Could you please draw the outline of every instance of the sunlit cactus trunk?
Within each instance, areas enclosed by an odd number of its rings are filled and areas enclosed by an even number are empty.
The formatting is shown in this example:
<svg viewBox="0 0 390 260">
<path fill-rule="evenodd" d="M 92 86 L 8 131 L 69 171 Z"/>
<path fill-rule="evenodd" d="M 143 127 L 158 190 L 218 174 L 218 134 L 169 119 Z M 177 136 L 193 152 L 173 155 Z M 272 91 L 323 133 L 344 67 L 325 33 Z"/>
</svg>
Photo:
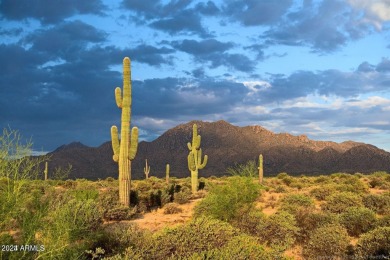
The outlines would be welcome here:
<svg viewBox="0 0 390 260">
<path fill-rule="evenodd" d="M 133 127 L 130 135 L 131 109 L 131 104 L 132 100 L 131 95 L 131 77 L 130 60 L 127 56 L 123 61 L 123 96 L 121 88 L 117 87 L 115 90 L 115 97 L 117 105 L 122 110 L 121 121 L 121 137 L 119 141 L 118 130 L 116 126 L 111 126 L 111 133 L 113 152 L 114 150 L 113 161 L 118 162 L 119 174 L 119 201 L 124 206 L 130 206 L 131 171 L 131 160 L 133 160 L 136 154 L 138 145 L 138 127 Z"/>
<path fill-rule="evenodd" d="M 197 126 L 195 123 L 193 126 L 193 132 L 192 143 L 188 143 L 187 145 L 190 151 L 190 152 L 187 158 L 188 160 L 188 167 L 191 173 L 191 179 L 192 193 L 196 193 L 198 189 L 199 185 L 198 176 L 198 169 L 202 169 L 206 166 L 208 158 L 206 154 L 204 157 L 203 163 L 201 162 L 202 158 L 202 150 L 200 147 L 201 140 L 201 136 L 197 134 Z"/>
<path fill-rule="evenodd" d="M 169 184 L 169 179 L 170 165 L 168 164 L 166 164 L 166 183 Z"/>
<path fill-rule="evenodd" d="M 263 156 L 261 153 L 259 156 L 259 168 L 258 166 L 259 174 L 259 183 L 262 184 L 263 182 Z"/>
<path fill-rule="evenodd" d="M 47 180 L 48 178 L 48 162 L 45 162 L 44 176 L 44 180 Z"/>
</svg>

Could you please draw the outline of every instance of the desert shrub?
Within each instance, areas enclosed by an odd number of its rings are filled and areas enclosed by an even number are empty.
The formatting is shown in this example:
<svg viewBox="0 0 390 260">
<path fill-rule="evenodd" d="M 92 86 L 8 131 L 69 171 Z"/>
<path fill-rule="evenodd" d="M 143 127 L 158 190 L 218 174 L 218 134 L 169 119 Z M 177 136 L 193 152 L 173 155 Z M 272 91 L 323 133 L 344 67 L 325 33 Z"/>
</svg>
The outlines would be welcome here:
<svg viewBox="0 0 390 260">
<path fill-rule="evenodd" d="M 313 231 L 308 239 L 307 243 L 303 244 L 303 254 L 305 257 L 305 259 L 343 259 L 346 257 L 347 249 L 349 245 L 349 239 L 348 234 L 344 227 L 336 224 L 332 224 L 330 225 L 326 225 L 318 228 Z"/>
<path fill-rule="evenodd" d="M 291 177 L 285 172 L 284 172 L 277 174 L 276 178 L 281 179 L 283 179 L 287 177 Z"/>
<path fill-rule="evenodd" d="M 233 237 L 237 236 L 237 230 L 230 225 L 228 223 L 206 217 L 199 217 L 184 225 L 171 228 L 167 228 L 157 233 L 153 236 L 153 240 L 144 251 L 143 254 L 144 259 L 166 259 L 173 256 L 175 260 L 180 257 L 187 257 L 196 252 L 200 252 L 222 247 L 228 243 Z"/>
<path fill-rule="evenodd" d="M 326 197 L 327 197 L 336 192 L 336 188 L 335 185 L 331 184 L 326 184 L 315 188 L 310 191 L 310 195 L 312 196 L 318 200 L 322 201 L 326 199 Z"/>
<path fill-rule="evenodd" d="M 284 257 L 279 255 L 277 257 L 274 252 L 267 250 L 261 245 L 260 245 L 256 239 L 250 236 L 246 235 L 240 235 L 235 237 L 224 246 L 220 248 L 216 248 L 208 251 L 194 254 L 187 258 L 187 260 L 198 260 L 202 259 L 206 260 L 219 259 L 239 259 L 256 260 L 260 259 L 264 260 L 279 259 L 285 259 Z"/>
<path fill-rule="evenodd" d="M 369 194 L 363 197 L 363 202 L 364 206 L 372 210 L 378 214 L 389 214 L 390 212 L 390 196 L 386 195 Z"/>
<path fill-rule="evenodd" d="M 376 216 L 374 212 L 369 209 L 362 207 L 352 207 L 343 212 L 340 216 L 340 222 L 348 231 L 349 235 L 353 236 L 357 236 L 370 230 L 375 227 L 376 223 Z"/>
<path fill-rule="evenodd" d="M 97 190 L 93 189 L 77 189 L 79 188 L 72 190 L 69 191 L 72 196 L 77 200 L 84 201 L 82 200 L 87 200 L 92 199 L 90 200 L 95 200 L 98 198 L 99 194 L 99 193 Z"/>
<path fill-rule="evenodd" d="M 15 245 L 16 245 L 15 241 L 11 235 L 7 233 L 0 233 L 0 246 Z M 12 259 L 10 255 L 15 254 L 15 252 L 10 251 L 5 248 L 1 248 L 0 251 L 0 259 Z M 14 259 L 17 259 L 17 255 L 16 258 L 14 255 Z"/>
<path fill-rule="evenodd" d="M 264 223 L 266 218 L 266 215 L 259 209 L 252 207 L 248 208 L 243 208 L 239 210 L 238 214 L 240 217 L 232 220 L 231 223 L 233 226 L 239 229 L 243 232 L 247 234 L 253 235 L 257 235 L 257 227 L 258 227 L 260 223 Z"/>
<path fill-rule="evenodd" d="M 251 178 L 243 177 L 232 177 L 226 184 L 213 186 L 206 197 L 195 207 L 195 216 L 204 215 L 208 215 L 220 220 L 229 221 L 236 217 L 241 208 L 253 206 L 255 201 L 259 195 L 259 185 L 255 184 Z"/>
<path fill-rule="evenodd" d="M 329 183 L 331 180 L 332 179 L 327 176 L 321 175 L 319 176 L 318 176 L 314 179 L 314 183 L 319 183 L 317 184 L 324 183 Z"/>
<path fill-rule="evenodd" d="M 183 191 L 179 191 L 181 192 L 174 193 L 174 197 L 173 201 L 179 204 L 183 204 L 188 203 L 191 197 L 191 192 L 190 190 L 186 191 L 185 190 Z"/>
<path fill-rule="evenodd" d="M 362 181 L 356 176 L 352 175 L 348 175 L 348 177 L 342 179 L 340 184 L 336 186 L 338 191 L 344 192 L 363 193 L 367 193 L 369 190 L 369 188 L 367 184 Z"/>
<path fill-rule="evenodd" d="M 281 203 L 280 209 L 290 213 L 294 215 L 297 215 L 299 211 L 301 211 L 304 209 L 308 210 L 313 209 L 315 208 L 314 201 L 309 196 L 302 194 L 288 194 L 282 198 Z"/>
<path fill-rule="evenodd" d="M 307 241 L 307 240 L 312 232 L 316 229 L 323 226 L 331 224 L 337 224 L 338 222 L 338 218 L 336 214 L 325 212 L 307 212 L 309 213 L 305 215 L 305 217 L 300 219 L 297 223 L 300 229 L 299 236 L 299 240 L 302 241 Z"/>
<path fill-rule="evenodd" d="M 113 207 L 105 211 L 104 216 L 105 219 L 110 221 L 114 221 L 129 220 L 133 218 L 136 214 L 137 209 L 136 207 L 130 208 L 126 206 L 122 206 L 118 205 L 119 206 Z"/>
<path fill-rule="evenodd" d="M 69 180 L 65 180 L 64 184 L 63 182 L 63 187 L 67 189 L 73 189 L 77 187 L 77 182 L 73 180 L 67 179 Z"/>
<path fill-rule="evenodd" d="M 182 212 L 182 211 L 181 207 L 180 209 L 177 203 L 169 203 L 164 206 L 164 209 L 163 213 L 166 214 L 174 214 Z"/>
<path fill-rule="evenodd" d="M 104 244 L 100 245 L 106 252 L 105 257 L 110 256 L 114 258 L 106 258 L 109 259 L 134 259 L 132 258 L 125 258 L 126 254 L 131 252 L 137 255 L 142 256 L 143 252 L 152 244 L 152 233 L 148 230 L 140 228 L 138 225 L 133 223 L 115 222 L 105 227 L 105 236 L 106 240 Z"/>
<path fill-rule="evenodd" d="M 239 164 L 232 167 L 230 167 L 227 169 L 227 173 L 233 176 L 249 177 L 252 178 L 258 176 L 258 171 L 256 163 L 254 160 L 251 160 L 244 164 Z"/>
<path fill-rule="evenodd" d="M 287 191 L 285 187 L 280 185 L 276 186 L 276 187 L 274 191 L 277 193 L 285 193 Z"/>
<path fill-rule="evenodd" d="M 321 207 L 323 210 L 328 211 L 334 213 L 341 213 L 345 211 L 350 207 L 361 207 L 363 206 L 362 197 L 357 194 L 349 192 L 339 192 L 341 193 L 336 193 L 331 195 L 327 198 L 326 203 L 322 204 Z"/>
<path fill-rule="evenodd" d="M 53 211 L 50 211 L 44 222 L 43 228 L 36 233 L 36 242 L 39 244 L 45 245 L 45 249 L 42 253 L 46 258 L 53 259 L 79 259 L 98 236 L 96 235 L 102 224 L 102 214 L 99 210 L 96 202 L 92 200 L 80 201 L 73 199 L 63 204 L 56 205 Z"/>
<path fill-rule="evenodd" d="M 362 259 L 389 259 L 390 255 L 390 227 L 380 227 L 361 235 L 356 245 L 356 256 Z"/>
<path fill-rule="evenodd" d="M 290 247 L 294 244 L 297 234 L 298 236 L 299 229 L 296 224 L 294 216 L 287 212 L 281 211 L 268 217 L 263 223 L 259 223 L 257 230 L 258 236 L 261 242 L 265 243 L 267 245 L 280 250 L 284 250 Z"/>
<path fill-rule="evenodd" d="M 379 218 L 378 217 L 377 223 L 377 227 L 390 227 L 390 215 L 387 215 L 383 216 Z"/>
</svg>

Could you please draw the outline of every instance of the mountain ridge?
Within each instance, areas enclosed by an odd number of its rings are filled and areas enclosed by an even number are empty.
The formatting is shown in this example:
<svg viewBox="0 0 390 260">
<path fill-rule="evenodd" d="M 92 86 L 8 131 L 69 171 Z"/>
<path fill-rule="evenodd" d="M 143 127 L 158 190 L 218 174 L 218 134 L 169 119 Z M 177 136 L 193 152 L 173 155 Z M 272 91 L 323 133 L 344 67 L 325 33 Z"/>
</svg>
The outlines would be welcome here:
<svg viewBox="0 0 390 260">
<path fill-rule="evenodd" d="M 168 162 L 171 167 L 171 176 L 178 177 L 188 177 L 187 160 L 188 151 L 187 144 L 192 139 L 192 124 L 197 123 L 199 133 L 202 137 L 201 146 L 203 153 L 209 156 L 208 165 L 200 172 L 200 176 L 221 176 L 226 174 L 227 167 L 257 159 L 261 152 L 264 157 L 264 172 L 266 176 L 284 172 L 291 174 L 326 174 L 334 172 L 357 172 L 390 171 L 390 153 L 372 145 L 359 142 L 347 141 L 340 143 L 329 141 L 315 141 L 310 139 L 305 135 L 292 135 L 288 133 L 274 133 L 259 125 L 239 127 L 222 120 L 214 122 L 207 122 L 195 120 L 187 123 L 178 125 L 168 130 L 151 142 L 143 141 L 139 143 L 137 155 L 132 162 L 132 179 L 139 179 L 144 178 L 143 168 L 146 158 L 151 168 L 150 176 L 165 177 L 165 166 Z M 70 178 L 82 178 L 93 179 L 111 177 L 117 177 L 117 165 L 112 159 L 111 141 L 108 141 L 97 147 L 89 147 L 77 142 L 61 146 L 51 153 L 51 167 L 65 166 L 70 163 L 74 166 Z"/>
</svg>

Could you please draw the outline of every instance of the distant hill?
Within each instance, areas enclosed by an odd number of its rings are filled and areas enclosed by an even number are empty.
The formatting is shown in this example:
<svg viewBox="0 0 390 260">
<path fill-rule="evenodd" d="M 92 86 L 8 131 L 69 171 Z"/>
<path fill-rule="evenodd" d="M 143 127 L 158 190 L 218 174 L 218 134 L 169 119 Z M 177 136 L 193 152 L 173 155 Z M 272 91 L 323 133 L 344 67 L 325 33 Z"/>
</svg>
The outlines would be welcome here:
<svg viewBox="0 0 390 260">
<path fill-rule="evenodd" d="M 264 170 L 265 176 L 282 172 L 286 172 L 292 175 L 303 174 L 326 174 L 336 172 L 357 172 L 390 171 L 390 153 L 371 145 L 357 142 L 349 141 L 341 143 L 326 141 L 316 141 L 308 139 L 305 135 L 295 136 L 285 133 L 276 134 L 260 126 L 237 127 L 223 120 L 215 122 L 192 121 L 175 127 L 167 131 L 154 141 L 150 142 L 143 141 L 139 143 L 137 155 L 132 164 L 132 179 L 144 178 L 143 168 L 146 158 L 151 167 L 150 176 L 165 177 L 165 165 L 169 162 L 171 170 L 171 176 L 180 177 L 186 177 L 190 175 L 187 166 L 187 157 L 188 153 L 187 142 L 191 141 L 192 133 L 192 126 L 195 122 L 198 126 L 198 131 L 202 138 L 201 146 L 203 153 L 209 155 L 209 161 L 206 167 L 200 171 L 200 176 L 221 176 L 226 174 L 227 167 L 257 159 L 261 152 L 264 157 Z M 117 177 L 118 167 L 112 159 L 111 142 L 107 142 L 96 148 L 88 147 L 78 142 L 62 146 L 50 153 L 51 159 L 49 170 L 59 166 L 65 167 L 70 163 L 73 167 L 71 178 L 82 178 L 93 179 L 110 177 Z"/>
</svg>

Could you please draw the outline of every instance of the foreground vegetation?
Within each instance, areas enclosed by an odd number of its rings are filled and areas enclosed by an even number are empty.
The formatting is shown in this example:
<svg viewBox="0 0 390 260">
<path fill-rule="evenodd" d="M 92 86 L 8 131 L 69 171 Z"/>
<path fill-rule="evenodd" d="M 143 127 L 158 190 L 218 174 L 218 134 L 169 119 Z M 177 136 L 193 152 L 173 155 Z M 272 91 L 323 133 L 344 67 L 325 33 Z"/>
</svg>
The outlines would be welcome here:
<svg viewBox="0 0 390 260">
<path fill-rule="evenodd" d="M 376 172 L 371 175 L 338 173 L 327 176 L 310 177 L 306 176 L 294 177 L 282 172 L 275 177 L 258 180 L 258 172 L 263 168 L 252 161 L 227 170 L 231 177 L 198 179 L 194 190 L 194 178 L 177 179 L 169 176 L 169 166 L 166 179 L 151 178 L 133 181 L 129 196 L 130 208 L 118 199 L 121 187 L 116 179 L 110 177 L 104 180 L 90 181 L 84 179 L 62 180 L 67 174 L 66 170 L 57 169 L 49 179 L 45 163 L 49 158 L 29 156 L 31 143 L 23 144 L 17 132 L 5 129 L 0 139 L 0 259 L 302 259 L 388 259 L 390 255 L 390 175 L 385 172 Z M 163 215 L 155 221 L 168 224 L 162 228 L 153 229 L 135 224 L 138 219 L 146 218 L 155 210 L 163 210 Z M 171 225 L 164 219 L 180 215 L 189 204 L 197 204 L 183 224 Z"/>
<path fill-rule="evenodd" d="M 308 177 L 293 177 L 283 172 L 274 178 L 264 178 L 263 185 L 259 185 L 256 178 L 238 175 L 230 177 L 200 179 L 201 190 L 192 194 L 191 178 L 181 179 L 170 178 L 170 182 L 152 177 L 145 180 L 133 181 L 130 208 L 124 207 L 118 202 L 119 186 L 117 180 L 110 178 L 93 182 L 84 179 L 72 180 L 46 180 L 22 179 L 16 180 L 3 176 L 0 180 L 0 244 L 4 247 L 0 254 L 0 259 L 210 259 L 317 259 L 321 257 L 346 259 L 350 257 L 385 259 L 390 256 L 390 174 L 382 172 L 377 172 L 369 175 L 336 173 L 328 176 Z M 162 208 L 166 214 L 179 214 L 182 207 L 194 199 L 198 199 L 192 218 L 184 224 L 172 226 L 153 232 L 135 225 L 132 220 L 145 216 L 148 212 Z M 14 252 L 4 246 L 14 245 Z"/>
</svg>

